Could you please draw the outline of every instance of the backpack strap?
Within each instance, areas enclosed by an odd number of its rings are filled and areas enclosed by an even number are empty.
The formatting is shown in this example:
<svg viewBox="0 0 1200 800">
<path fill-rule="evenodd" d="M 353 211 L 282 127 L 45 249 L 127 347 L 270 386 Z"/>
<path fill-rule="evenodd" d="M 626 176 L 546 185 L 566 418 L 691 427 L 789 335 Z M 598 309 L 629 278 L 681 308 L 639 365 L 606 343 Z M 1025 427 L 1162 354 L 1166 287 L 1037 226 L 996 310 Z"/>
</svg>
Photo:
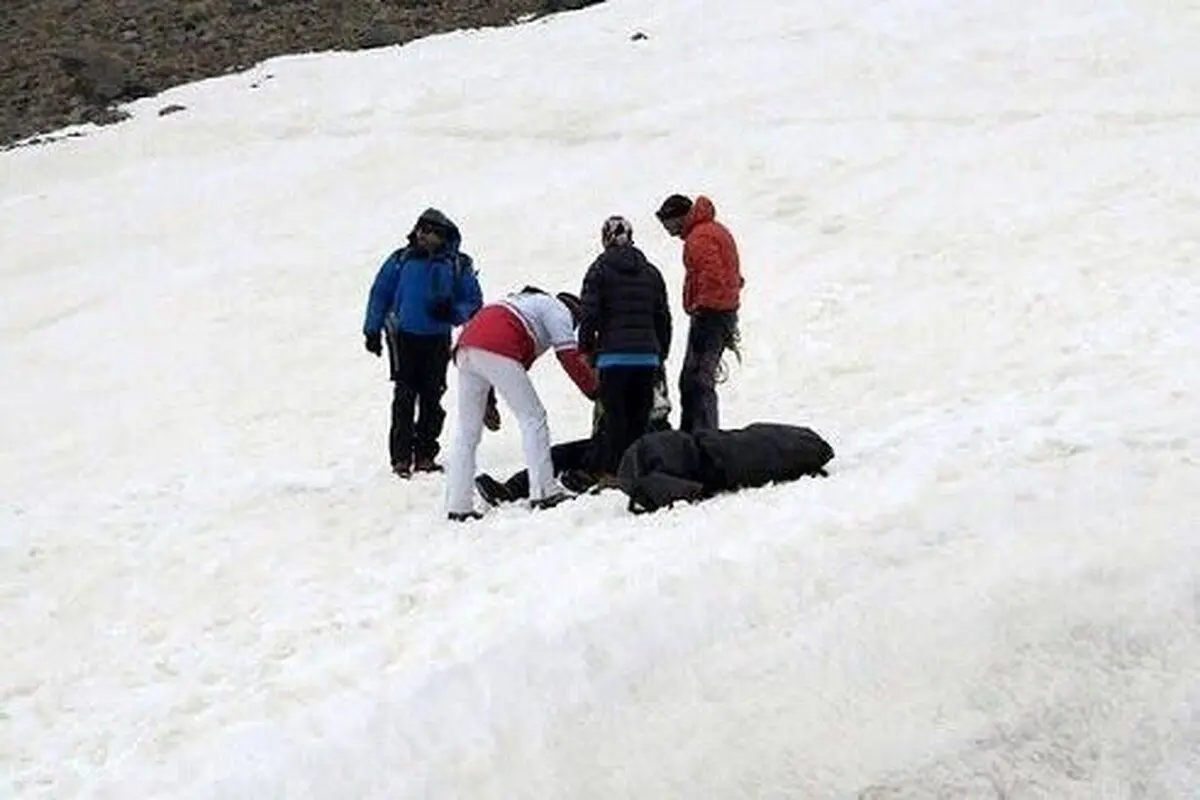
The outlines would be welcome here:
<svg viewBox="0 0 1200 800">
<path fill-rule="evenodd" d="M 455 258 L 453 266 L 453 271 L 456 282 L 465 273 L 469 271 L 476 274 L 472 257 L 464 252 L 457 252 Z"/>
<path fill-rule="evenodd" d="M 398 271 L 402 272 L 409 258 L 410 247 L 405 246 L 394 251 L 390 257 L 396 261 Z"/>
</svg>

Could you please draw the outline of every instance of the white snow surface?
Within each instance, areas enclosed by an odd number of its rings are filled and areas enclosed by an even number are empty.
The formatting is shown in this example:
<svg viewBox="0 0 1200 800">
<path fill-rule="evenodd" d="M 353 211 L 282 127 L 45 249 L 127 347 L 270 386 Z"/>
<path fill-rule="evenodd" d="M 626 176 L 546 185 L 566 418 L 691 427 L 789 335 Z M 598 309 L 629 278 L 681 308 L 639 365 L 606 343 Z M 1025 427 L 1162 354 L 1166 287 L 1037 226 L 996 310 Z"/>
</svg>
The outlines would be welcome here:
<svg viewBox="0 0 1200 800">
<path fill-rule="evenodd" d="M 0 798 L 1200 798 L 1200 123 L 1200 9 L 1193 3 L 803 0 L 614 0 L 589 9 L 503 29 L 458 32 L 380 51 L 289 56 L 133 103 L 129 122 L 0 156 Z M 726 428 L 764 419 L 813 426 L 836 447 L 831 477 L 748 491 L 646 517 L 628 515 L 619 493 L 587 497 L 542 515 L 508 506 L 467 527 L 444 522 L 440 476 L 399 483 L 386 468 L 389 389 L 384 364 L 363 351 L 360 330 L 367 289 L 379 264 L 429 204 L 458 221 L 489 299 L 529 282 L 571 290 L 597 252 L 601 220 L 621 212 L 679 300 L 680 246 L 657 226 L 652 210 L 673 191 L 709 194 L 742 248 L 744 360 L 720 389 Z M 550 358 L 533 370 L 558 440 L 584 435 L 591 411 Z M 519 434 L 512 423 L 484 440 L 480 466 L 502 476 L 522 466 Z M 677 373 L 687 324 L 680 311 L 670 370 Z M 456 377 L 451 369 L 446 438 L 452 437 Z"/>
</svg>

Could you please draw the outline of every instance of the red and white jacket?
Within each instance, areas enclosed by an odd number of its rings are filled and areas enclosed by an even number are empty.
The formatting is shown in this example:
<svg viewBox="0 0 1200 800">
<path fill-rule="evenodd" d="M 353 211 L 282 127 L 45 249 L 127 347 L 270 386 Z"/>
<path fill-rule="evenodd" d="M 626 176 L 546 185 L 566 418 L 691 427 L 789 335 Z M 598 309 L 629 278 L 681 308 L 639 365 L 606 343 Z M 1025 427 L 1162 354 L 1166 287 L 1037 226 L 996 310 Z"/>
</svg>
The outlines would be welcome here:
<svg viewBox="0 0 1200 800">
<path fill-rule="evenodd" d="M 552 348 L 567 374 L 585 395 L 592 399 L 597 391 L 597 376 L 577 346 L 573 319 L 567 306 L 552 295 L 537 293 L 519 293 L 506 296 L 503 300 L 483 306 L 464 326 L 456 344 L 456 348 L 468 347 L 481 349 L 518 361 L 527 371 L 543 353 Z"/>
</svg>

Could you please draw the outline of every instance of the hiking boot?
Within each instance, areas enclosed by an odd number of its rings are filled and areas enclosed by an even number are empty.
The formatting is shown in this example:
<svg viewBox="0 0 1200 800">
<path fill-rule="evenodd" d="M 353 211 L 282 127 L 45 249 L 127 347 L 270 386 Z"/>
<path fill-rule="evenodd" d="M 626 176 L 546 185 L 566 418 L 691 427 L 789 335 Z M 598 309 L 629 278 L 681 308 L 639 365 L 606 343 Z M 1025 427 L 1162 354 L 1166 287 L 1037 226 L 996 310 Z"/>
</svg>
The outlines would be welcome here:
<svg viewBox="0 0 1200 800">
<path fill-rule="evenodd" d="M 416 472 L 426 472 L 430 473 L 443 472 L 445 468 L 440 464 L 435 462 L 432 457 L 426 458 L 416 458 L 412 469 Z"/>
<path fill-rule="evenodd" d="M 533 510 L 546 510 L 554 507 L 566 501 L 573 499 L 574 495 L 567 492 L 555 492 L 543 498 L 530 501 L 530 505 Z"/>
<path fill-rule="evenodd" d="M 515 500 L 506 486 L 486 473 L 475 477 L 475 485 L 482 498 L 490 505 L 495 506 Z"/>
<path fill-rule="evenodd" d="M 412 475 L 412 468 L 410 464 L 406 463 L 393 463 L 392 468 L 392 472 L 401 479 L 409 479 Z"/>
<path fill-rule="evenodd" d="M 449 512 L 447 516 L 448 520 L 454 522 L 465 522 L 479 520 L 483 519 L 483 514 L 477 511 L 472 510 L 467 512 Z"/>
<path fill-rule="evenodd" d="M 573 492 L 580 493 L 584 493 L 594 485 L 596 481 L 595 477 L 590 473 L 585 470 L 579 469 L 568 470 L 559 477 L 560 483 L 567 489 Z"/>
</svg>

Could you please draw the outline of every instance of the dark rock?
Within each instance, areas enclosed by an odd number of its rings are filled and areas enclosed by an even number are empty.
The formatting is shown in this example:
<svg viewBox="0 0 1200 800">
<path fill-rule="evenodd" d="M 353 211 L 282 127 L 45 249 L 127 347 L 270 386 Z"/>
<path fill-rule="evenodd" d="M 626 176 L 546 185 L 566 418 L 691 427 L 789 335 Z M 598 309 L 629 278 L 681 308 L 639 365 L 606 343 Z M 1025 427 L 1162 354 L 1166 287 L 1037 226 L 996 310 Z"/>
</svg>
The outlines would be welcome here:
<svg viewBox="0 0 1200 800">
<path fill-rule="evenodd" d="M 159 117 L 167 116 L 187 109 L 185 106 L 178 104 L 170 104 L 159 109 L 158 114 Z"/>
<path fill-rule="evenodd" d="M 86 116 L 86 120 L 97 125 L 108 125 L 117 123 L 129 118 L 130 114 L 124 110 L 108 107 L 103 108 L 91 108 Z"/>
<path fill-rule="evenodd" d="M 123 97 L 131 84 L 131 68 L 125 60 L 108 51 L 92 45 L 85 45 L 59 50 L 56 55 L 62 67 L 75 83 L 76 91 L 86 102 L 98 105 L 105 105 Z"/>
<path fill-rule="evenodd" d="M 192 2 L 185 3 L 180 11 L 180 15 L 185 22 L 189 22 L 197 24 L 212 18 L 216 12 L 213 3 L 208 0 L 192 0 Z"/>
<path fill-rule="evenodd" d="M 543 14 L 555 13 L 565 11 L 582 9 L 594 5 L 599 4 L 603 0 L 543 0 L 542 6 L 541 10 Z"/>
<path fill-rule="evenodd" d="M 370 49 L 406 43 L 416 37 L 410 29 L 386 23 L 376 23 L 369 26 L 358 38 L 358 46 L 364 49 Z"/>
<path fill-rule="evenodd" d="M 649 39 L 648 35 L 640 31 L 634 33 L 631 37 L 631 41 L 640 41 Z"/>
</svg>

